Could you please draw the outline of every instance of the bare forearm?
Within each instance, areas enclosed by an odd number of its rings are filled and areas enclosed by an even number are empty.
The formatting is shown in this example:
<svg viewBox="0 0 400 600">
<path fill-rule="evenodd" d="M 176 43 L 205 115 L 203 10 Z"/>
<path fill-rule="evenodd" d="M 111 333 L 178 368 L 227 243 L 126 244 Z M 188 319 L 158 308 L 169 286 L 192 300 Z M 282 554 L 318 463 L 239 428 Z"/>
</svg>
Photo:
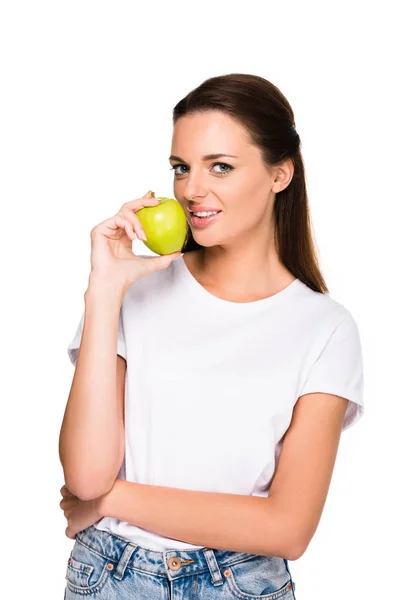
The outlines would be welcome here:
<svg viewBox="0 0 400 600">
<path fill-rule="evenodd" d="M 184 541 L 191 544 L 225 550 L 281 557 L 289 559 L 293 556 L 291 528 L 277 509 L 272 499 L 252 496 L 187 490 L 169 487 L 140 484 L 117 479 L 113 487 L 103 498 L 101 510 L 103 516 L 109 516 L 141 527 L 163 536 Z"/>
<path fill-rule="evenodd" d="M 116 385 L 118 321 L 123 297 L 123 292 L 110 286 L 106 286 L 95 280 L 89 280 L 89 286 L 85 293 L 85 317 L 81 345 L 69 396 L 60 433 L 59 446 L 59 453 L 67 486 L 76 495 L 84 499 L 88 493 L 92 497 L 104 493 L 108 482 L 110 489 L 118 471 L 119 439 Z"/>
</svg>

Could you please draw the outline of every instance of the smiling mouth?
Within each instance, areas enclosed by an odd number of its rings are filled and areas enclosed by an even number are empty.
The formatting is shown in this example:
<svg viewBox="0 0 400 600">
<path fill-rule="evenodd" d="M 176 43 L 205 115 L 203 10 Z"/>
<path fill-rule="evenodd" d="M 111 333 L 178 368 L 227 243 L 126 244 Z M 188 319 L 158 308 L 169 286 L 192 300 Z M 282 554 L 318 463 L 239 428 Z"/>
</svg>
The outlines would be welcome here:
<svg viewBox="0 0 400 600">
<path fill-rule="evenodd" d="M 195 215 L 192 213 L 190 213 L 190 219 L 194 227 L 204 227 L 216 220 L 222 211 L 218 211 L 218 212 L 209 216 L 199 217 Z"/>
</svg>

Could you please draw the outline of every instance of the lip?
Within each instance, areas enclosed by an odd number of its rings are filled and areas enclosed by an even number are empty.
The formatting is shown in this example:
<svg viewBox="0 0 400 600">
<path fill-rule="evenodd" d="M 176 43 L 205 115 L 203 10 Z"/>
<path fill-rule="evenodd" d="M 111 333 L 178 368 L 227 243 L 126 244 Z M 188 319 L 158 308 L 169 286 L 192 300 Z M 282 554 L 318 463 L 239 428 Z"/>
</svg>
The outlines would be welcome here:
<svg viewBox="0 0 400 600">
<path fill-rule="evenodd" d="M 218 211 L 217 214 L 212 215 L 208 217 L 201 218 L 191 214 L 190 219 L 193 226 L 197 228 L 204 228 L 216 220 L 217 220 L 219 215 L 222 211 Z"/>
<path fill-rule="evenodd" d="M 212 211 L 215 212 L 215 211 L 222 212 L 218 209 L 215 209 L 215 208 L 202 205 L 197 207 L 192 208 L 188 208 L 189 212 L 193 213 L 194 212 Z"/>
</svg>

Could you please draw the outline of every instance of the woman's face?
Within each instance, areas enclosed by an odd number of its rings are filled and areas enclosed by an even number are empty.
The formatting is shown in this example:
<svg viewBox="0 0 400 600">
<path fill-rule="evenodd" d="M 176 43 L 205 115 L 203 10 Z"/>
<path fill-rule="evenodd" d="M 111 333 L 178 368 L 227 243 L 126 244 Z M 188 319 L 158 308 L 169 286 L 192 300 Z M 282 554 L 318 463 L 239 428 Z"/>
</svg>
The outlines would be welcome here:
<svg viewBox="0 0 400 600">
<path fill-rule="evenodd" d="M 174 195 L 184 209 L 195 240 L 202 246 L 211 246 L 228 242 L 259 234 L 261 239 L 266 235 L 265 229 L 272 226 L 272 211 L 275 193 L 271 190 L 274 180 L 262 161 L 260 150 L 249 142 L 244 127 L 228 115 L 219 111 L 210 111 L 182 117 L 175 123 L 172 140 L 170 163 L 174 170 Z M 195 210 L 202 205 L 222 211 L 209 225 L 201 228 L 192 224 L 190 209 Z M 225 156 L 203 160 L 204 155 L 219 153 Z"/>
</svg>

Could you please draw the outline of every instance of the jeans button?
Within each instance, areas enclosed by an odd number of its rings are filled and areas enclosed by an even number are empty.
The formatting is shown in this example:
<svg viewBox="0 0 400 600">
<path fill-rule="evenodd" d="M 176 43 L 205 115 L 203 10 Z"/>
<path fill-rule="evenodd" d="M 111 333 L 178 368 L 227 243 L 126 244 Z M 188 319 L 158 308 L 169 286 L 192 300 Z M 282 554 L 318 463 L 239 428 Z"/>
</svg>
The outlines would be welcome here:
<svg viewBox="0 0 400 600">
<path fill-rule="evenodd" d="M 179 570 L 181 566 L 181 560 L 180 558 L 175 556 L 176 557 L 171 557 L 168 561 L 168 565 L 171 570 Z"/>
</svg>

